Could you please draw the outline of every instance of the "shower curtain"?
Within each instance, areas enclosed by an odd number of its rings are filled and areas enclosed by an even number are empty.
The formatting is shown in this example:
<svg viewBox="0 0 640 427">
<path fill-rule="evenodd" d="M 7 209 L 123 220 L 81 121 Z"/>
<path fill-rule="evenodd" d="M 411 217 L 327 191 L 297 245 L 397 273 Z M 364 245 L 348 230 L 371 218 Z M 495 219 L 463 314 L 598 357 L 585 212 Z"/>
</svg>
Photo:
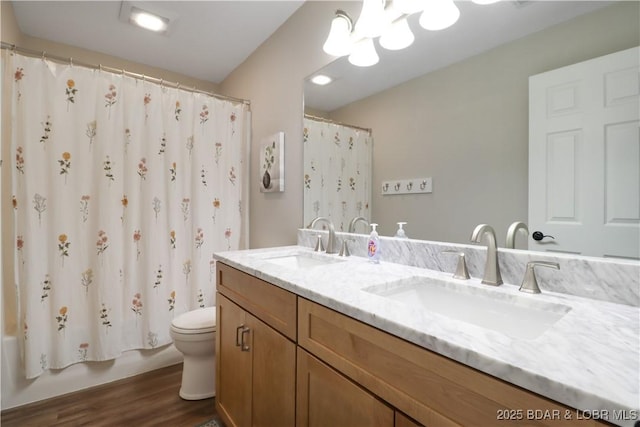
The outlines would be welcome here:
<svg viewBox="0 0 640 427">
<path fill-rule="evenodd" d="M 215 304 L 215 266 L 211 253 L 245 246 L 247 217 L 246 174 L 250 113 L 246 104 L 220 100 L 208 95 L 173 88 L 124 75 L 26 56 L 3 50 L 3 93 L 12 96 L 10 112 L 3 112 L 3 121 L 10 113 L 14 225 L 15 281 L 26 378 L 38 377 L 44 370 L 62 368 L 77 362 L 110 360 L 127 350 L 156 348 L 170 343 L 169 329 L 172 318 L 186 311 Z"/>
<path fill-rule="evenodd" d="M 315 217 L 322 216 L 330 218 L 337 230 L 346 231 L 352 218 L 360 216 L 370 220 L 372 139 L 369 132 L 345 125 L 337 124 L 305 117 L 303 129 L 304 157 L 304 226 L 308 225 Z"/>
</svg>

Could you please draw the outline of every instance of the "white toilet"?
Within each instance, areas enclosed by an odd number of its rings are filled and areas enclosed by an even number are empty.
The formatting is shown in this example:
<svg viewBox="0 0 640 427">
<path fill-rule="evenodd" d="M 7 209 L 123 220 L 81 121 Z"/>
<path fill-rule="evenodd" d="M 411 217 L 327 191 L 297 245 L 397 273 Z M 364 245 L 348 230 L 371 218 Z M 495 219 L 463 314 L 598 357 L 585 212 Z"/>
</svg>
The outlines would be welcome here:
<svg viewBox="0 0 640 427">
<path fill-rule="evenodd" d="M 171 323 L 170 334 L 174 342 L 176 349 L 182 353 L 184 357 L 181 387 L 178 395 L 185 400 L 196 400 L 209 398 L 215 396 L 215 355 L 216 307 L 207 307 L 184 313 L 175 318 Z"/>
</svg>

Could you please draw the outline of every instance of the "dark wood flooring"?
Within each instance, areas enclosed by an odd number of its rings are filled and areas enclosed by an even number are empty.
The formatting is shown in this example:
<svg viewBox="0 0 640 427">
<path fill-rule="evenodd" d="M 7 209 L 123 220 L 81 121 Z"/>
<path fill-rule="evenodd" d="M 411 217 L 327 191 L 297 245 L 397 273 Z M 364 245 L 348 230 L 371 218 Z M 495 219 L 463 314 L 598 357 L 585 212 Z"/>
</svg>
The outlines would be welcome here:
<svg viewBox="0 0 640 427">
<path fill-rule="evenodd" d="M 182 363 L 107 384 L 7 410 L 0 413 L 0 424 L 4 427 L 86 426 L 97 427 L 153 427 L 157 426 L 180 427 L 195 427 L 214 418 L 223 426 L 215 411 L 214 398 L 194 401 L 187 401 L 180 398 L 178 394 L 181 380 Z"/>
</svg>

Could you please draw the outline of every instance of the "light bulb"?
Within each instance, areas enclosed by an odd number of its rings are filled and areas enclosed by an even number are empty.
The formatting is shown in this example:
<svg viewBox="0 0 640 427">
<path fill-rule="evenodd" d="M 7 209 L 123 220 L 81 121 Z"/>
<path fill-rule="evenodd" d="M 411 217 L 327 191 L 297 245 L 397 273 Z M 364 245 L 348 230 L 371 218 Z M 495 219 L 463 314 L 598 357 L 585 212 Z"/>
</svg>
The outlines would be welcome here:
<svg viewBox="0 0 640 427">
<path fill-rule="evenodd" d="M 431 0 L 426 3 L 424 11 L 421 15 L 419 21 L 420 25 L 425 29 L 435 31 L 447 28 L 454 24 L 458 19 L 460 15 L 460 11 L 459 10 L 452 0 Z"/>
<path fill-rule="evenodd" d="M 332 21 L 329 35 L 323 46 L 323 49 L 327 54 L 335 56 L 343 56 L 348 55 L 351 51 L 352 46 L 351 37 L 351 33 L 352 25 L 351 20 L 345 12 L 338 10 L 335 17 Z"/>
<path fill-rule="evenodd" d="M 363 5 L 361 13 L 355 26 L 355 30 L 358 36 L 373 38 L 379 36 L 387 23 L 385 20 L 384 9 L 385 0 L 363 0 Z"/>
<path fill-rule="evenodd" d="M 412 44 L 415 39 L 415 37 L 410 29 L 406 18 L 403 18 L 396 21 L 387 28 L 378 41 L 382 47 L 389 50 L 400 50 L 405 48 Z"/>
<path fill-rule="evenodd" d="M 374 65 L 379 62 L 379 56 L 378 56 L 374 46 L 373 39 L 369 38 L 364 38 L 357 42 L 354 46 L 351 54 L 348 59 L 351 64 L 362 67 L 366 67 Z"/>
<path fill-rule="evenodd" d="M 392 4 L 391 4 L 394 9 L 404 14 L 412 14 L 424 10 L 425 6 L 425 2 L 431 0 L 393 0 Z"/>
</svg>

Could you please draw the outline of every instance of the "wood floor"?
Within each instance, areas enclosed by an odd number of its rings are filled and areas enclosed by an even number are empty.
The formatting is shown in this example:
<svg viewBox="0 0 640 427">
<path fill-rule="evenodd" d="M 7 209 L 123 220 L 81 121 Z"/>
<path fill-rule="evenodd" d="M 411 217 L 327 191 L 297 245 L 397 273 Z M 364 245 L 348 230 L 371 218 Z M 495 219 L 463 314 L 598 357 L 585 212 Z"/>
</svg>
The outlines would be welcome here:
<svg viewBox="0 0 640 427">
<path fill-rule="evenodd" d="M 0 424 L 4 427 L 86 426 L 97 427 L 153 427 L 157 426 L 180 427 L 195 427 L 214 418 L 223 426 L 215 411 L 214 398 L 195 401 L 182 400 L 178 395 L 181 379 L 182 363 L 111 383 L 4 411 L 0 414 Z"/>
</svg>

